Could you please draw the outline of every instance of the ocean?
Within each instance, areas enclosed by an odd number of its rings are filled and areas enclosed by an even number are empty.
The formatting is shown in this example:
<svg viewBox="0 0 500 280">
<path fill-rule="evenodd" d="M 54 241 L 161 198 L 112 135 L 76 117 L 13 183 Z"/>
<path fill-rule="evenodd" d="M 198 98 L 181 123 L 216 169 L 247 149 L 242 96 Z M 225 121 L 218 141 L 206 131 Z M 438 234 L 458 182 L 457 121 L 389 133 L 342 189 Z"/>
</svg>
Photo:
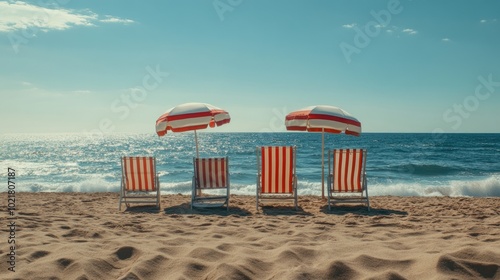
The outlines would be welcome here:
<svg viewBox="0 0 500 280">
<path fill-rule="evenodd" d="M 0 157 L 1 177 L 7 190 L 7 168 L 16 169 L 16 192 L 119 192 L 121 172 L 120 161 L 121 156 L 156 156 L 162 194 L 190 194 L 193 171 L 192 159 L 195 154 L 194 132 L 171 133 L 161 138 L 153 134 L 121 134 L 92 137 L 82 134 L 8 134 L 0 136 Z M 325 134 L 325 148 L 365 148 L 368 152 L 366 169 L 370 196 L 392 195 L 399 196 L 449 196 L 500 197 L 500 134 L 444 134 L 410 133 L 365 133 L 358 137 L 342 134 Z M 221 133 L 199 131 L 198 135 L 200 156 L 229 156 L 231 194 L 255 195 L 256 165 L 256 146 L 293 145 L 297 147 L 298 195 L 321 195 L 321 133 L 294 132 L 272 133 Z"/>
</svg>

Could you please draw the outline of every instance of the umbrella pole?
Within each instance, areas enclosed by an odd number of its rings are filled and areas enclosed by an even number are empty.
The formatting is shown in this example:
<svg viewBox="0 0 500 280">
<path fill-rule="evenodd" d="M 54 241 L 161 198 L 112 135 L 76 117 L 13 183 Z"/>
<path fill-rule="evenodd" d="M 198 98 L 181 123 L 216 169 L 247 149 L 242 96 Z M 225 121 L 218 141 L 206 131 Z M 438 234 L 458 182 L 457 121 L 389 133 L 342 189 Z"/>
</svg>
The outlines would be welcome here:
<svg viewBox="0 0 500 280">
<path fill-rule="evenodd" d="M 322 199 L 325 199 L 324 192 L 324 128 L 322 128 L 322 151 L 321 149 L 322 155 Z"/>
<path fill-rule="evenodd" d="M 198 131 L 194 130 L 195 135 L 196 151 L 196 157 L 199 158 L 198 143 L 197 132 Z"/>
<path fill-rule="evenodd" d="M 196 158 L 199 158 L 198 141 L 197 134 L 197 132 L 198 131 L 194 130 L 195 135 L 196 151 Z M 201 194 L 201 189 L 197 189 L 196 191 L 198 196 L 202 195 Z"/>
</svg>

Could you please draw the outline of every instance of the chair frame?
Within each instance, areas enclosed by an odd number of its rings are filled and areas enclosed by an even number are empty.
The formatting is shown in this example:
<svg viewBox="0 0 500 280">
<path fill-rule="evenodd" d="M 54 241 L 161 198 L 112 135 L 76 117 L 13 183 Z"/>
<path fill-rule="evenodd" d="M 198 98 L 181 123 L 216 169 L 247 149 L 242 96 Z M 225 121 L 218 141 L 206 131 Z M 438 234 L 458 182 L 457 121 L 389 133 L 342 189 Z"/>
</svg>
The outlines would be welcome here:
<svg viewBox="0 0 500 280">
<path fill-rule="evenodd" d="M 367 149 L 337 149 L 333 150 L 328 150 L 328 178 L 327 182 L 328 190 L 328 196 L 327 200 L 328 204 L 328 209 L 330 212 L 332 206 L 336 203 L 363 203 L 367 205 L 369 211 L 370 211 L 370 207 L 366 175 L 366 161 Z M 360 167 L 359 176 L 360 184 L 359 184 L 361 188 L 357 190 L 353 190 L 337 191 L 334 189 L 335 185 L 335 168 L 336 170 L 335 162 L 335 158 L 336 152 L 343 153 L 362 153 L 362 162 Z M 347 194 L 345 193 L 354 194 L 361 194 L 358 196 L 354 196 L 334 195 L 337 194 Z M 354 172 L 351 170 L 345 170 L 349 175 L 349 171 Z"/>
<path fill-rule="evenodd" d="M 293 199 L 295 210 L 298 210 L 297 180 L 296 171 L 296 146 L 263 146 L 256 148 L 257 162 L 256 190 L 256 208 L 258 212 L 259 206 L 259 202 L 270 200 L 288 200 Z M 261 160 L 264 149 L 269 148 L 281 148 L 283 147 L 292 149 L 293 172 L 292 175 L 292 193 L 262 193 L 262 185 L 261 181 L 262 177 L 262 171 Z"/>
<path fill-rule="evenodd" d="M 192 180 L 192 187 L 191 206 L 191 210 L 194 207 L 217 207 L 226 205 L 226 210 L 229 211 L 230 187 L 229 164 L 229 159 L 226 155 L 226 157 L 210 158 L 193 158 L 193 164 L 194 174 Z M 205 161 L 208 160 L 225 160 L 225 185 L 220 186 L 210 187 L 200 186 L 200 181 L 197 177 L 198 172 L 197 169 L 197 161 Z M 215 190 L 218 189 L 226 189 L 226 195 L 212 195 L 202 196 L 202 190 Z M 221 203 L 212 203 L 218 200 L 224 201 Z M 213 202 L 211 203 L 202 203 L 204 202 Z"/>
<path fill-rule="evenodd" d="M 143 204 L 148 203 L 154 203 L 158 209 L 161 209 L 160 200 L 161 197 L 160 192 L 160 185 L 159 178 L 158 174 L 156 170 L 156 157 L 143 156 L 133 157 L 125 156 L 121 158 L 121 166 L 122 172 L 120 192 L 119 205 L 118 209 L 121 211 L 121 205 L 124 203 L 128 208 L 131 203 Z M 154 175 L 153 190 L 143 191 L 133 191 L 127 190 L 127 176 L 125 160 L 128 159 L 147 159 L 153 161 L 153 170 L 151 171 Z M 155 193 L 155 195 L 150 195 L 150 193 Z"/>
</svg>

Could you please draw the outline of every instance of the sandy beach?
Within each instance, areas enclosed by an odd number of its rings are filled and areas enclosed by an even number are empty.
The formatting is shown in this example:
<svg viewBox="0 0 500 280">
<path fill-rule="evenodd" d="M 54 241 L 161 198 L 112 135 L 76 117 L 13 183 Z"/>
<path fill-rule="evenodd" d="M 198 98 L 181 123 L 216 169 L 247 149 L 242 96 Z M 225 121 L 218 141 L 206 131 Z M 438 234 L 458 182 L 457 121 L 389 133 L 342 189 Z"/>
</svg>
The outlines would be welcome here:
<svg viewBox="0 0 500 280">
<path fill-rule="evenodd" d="M 15 272 L 10 271 L 8 235 L 13 233 L 8 229 L 7 211 L 4 206 L 1 216 L 2 232 L 0 279 L 500 279 L 500 198 L 400 197 L 371 197 L 372 212 L 358 206 L 340 207 L 328 212 L 325 204 L 318 196 L 299 196 L 299 211 L 294 211 L 290 204 L 278 205 L 256 212 L 254 196 L 232 196 L 229 213 L 222 209 L 189 210 L 190 197 L 181 195 L 163 195 L 161 211 L 148 207 L 133 207 L 119 213 L 117 193 L 18 193 L 16 197 L 15 244 Z"/>
</svg>

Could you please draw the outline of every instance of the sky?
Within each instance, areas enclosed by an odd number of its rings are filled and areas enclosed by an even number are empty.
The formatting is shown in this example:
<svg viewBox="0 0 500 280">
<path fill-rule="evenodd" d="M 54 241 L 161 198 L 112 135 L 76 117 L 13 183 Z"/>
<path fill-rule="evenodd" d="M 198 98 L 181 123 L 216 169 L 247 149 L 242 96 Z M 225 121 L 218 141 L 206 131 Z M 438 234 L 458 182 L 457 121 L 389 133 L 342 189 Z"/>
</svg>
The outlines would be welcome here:
<svg viewBox="0 0 500 280">
<path fill-rule="evenodd" d="M 210 130 L 214 132 L 285 132 L 284 119 L 287 113 L 312 105 L 331 105 L 344 109 L 360 121 L 364 132 L 500 132 L 500 0 L 446 0 L 440 1 L 418 0 L 300 0 L 166 0 L 148 1 L 110 0 L 0 1 L 0 133 L 155 133 L 155 120 L 171 107 L 188 102 L 205 102 L 226 110 L 231 114 L 231 123 Z"/>
</svg>

